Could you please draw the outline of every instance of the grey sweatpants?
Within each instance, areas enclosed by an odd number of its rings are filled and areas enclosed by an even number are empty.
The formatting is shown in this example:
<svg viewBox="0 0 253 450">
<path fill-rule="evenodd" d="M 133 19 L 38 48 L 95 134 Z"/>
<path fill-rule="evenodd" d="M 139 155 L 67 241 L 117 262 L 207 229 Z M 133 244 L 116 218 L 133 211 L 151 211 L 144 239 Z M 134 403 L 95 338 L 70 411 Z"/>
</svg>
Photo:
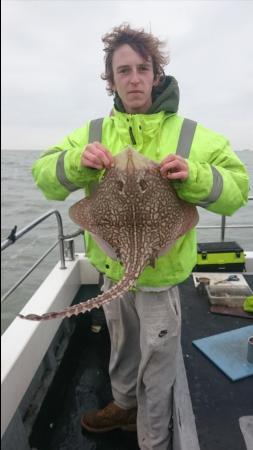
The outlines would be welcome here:
<svg viewBox="0 0 253 450">
<path fill-rule="evenodd" d="M 170 425 L 172 413 L 172 388 L 175 378 L 178 350 L 180 346 L 181 316 L 179 294 L 177 286 L 158 292 L 143 291 L 129 292 L 120 299 L 115 300 L 104 306 L 104 310 L 111 339 L 111 353 L 109 369 L 113 395 L 116 404 L 126 410 L 138 406 L 137 421 L 138 440 L 141 450 L 171 450 L 171 437 Z M 103 288 L 104 292 L 110 288 L 111 282 L 105 278 Z"/>
</svg>

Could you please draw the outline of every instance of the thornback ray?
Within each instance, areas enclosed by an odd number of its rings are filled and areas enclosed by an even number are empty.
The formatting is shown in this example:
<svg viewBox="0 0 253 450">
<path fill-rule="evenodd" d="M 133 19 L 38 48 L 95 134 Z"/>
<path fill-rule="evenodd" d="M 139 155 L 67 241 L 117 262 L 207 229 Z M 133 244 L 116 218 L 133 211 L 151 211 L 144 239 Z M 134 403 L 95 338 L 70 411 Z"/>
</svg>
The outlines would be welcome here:
<svg viewBox="0 0 253 450">
<path fill-rule="evenodd" d="M 19 315 L 23 319 L 38 321 L 69 317 L 97 308 L 119 298 L 133 286 L 140 275 L 148 265 L 154 266 L 157 258 L 162 254 L 167 253 L 177 240 L 195 226 L 198 221 L 198 214 L 195 206 L 180 199 L 177 195 L 171 182 L 161 176 L 158 164 L 145 157 L 132 148 L 130 146 L 114 157 L 114 166 L 106 171 L 103 179 L 91 196 L 83 199 L 74 204 L 69 211 L 71 219 L 82 228 L 91 233 L 98 244 L 110 257 L 118 259 L 124 267 L 124 274 L 122 279 L 109 290 L 87 301 L 65 308 L 61 311 L 47 313 L 40 315 L 35 314 Z"/>
</svg>

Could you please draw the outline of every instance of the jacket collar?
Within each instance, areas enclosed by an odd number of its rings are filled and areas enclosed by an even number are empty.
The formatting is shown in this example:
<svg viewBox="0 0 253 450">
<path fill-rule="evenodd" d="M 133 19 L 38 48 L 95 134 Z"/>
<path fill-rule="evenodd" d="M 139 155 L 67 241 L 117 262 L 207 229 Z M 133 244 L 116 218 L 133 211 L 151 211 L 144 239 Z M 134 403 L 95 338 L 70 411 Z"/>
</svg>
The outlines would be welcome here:
<svg viewBox="0 0 253 450">
<path fill-rule="evenodd" d="M 150 108 L 146 114 L 152 114 L 160 112 L 174 113 L 178 111 L 179 97 L 179 89 L 178 84 L 175 78 L 171 76 L 166 76 L 162 83 L 160 83 L 157 87 L 153 88 L 152 97 L 152 104 Z M 121 99 L 116 92 L 114 99 L 114 106 L 117 111 L 126 113 Z"/>
</svg>

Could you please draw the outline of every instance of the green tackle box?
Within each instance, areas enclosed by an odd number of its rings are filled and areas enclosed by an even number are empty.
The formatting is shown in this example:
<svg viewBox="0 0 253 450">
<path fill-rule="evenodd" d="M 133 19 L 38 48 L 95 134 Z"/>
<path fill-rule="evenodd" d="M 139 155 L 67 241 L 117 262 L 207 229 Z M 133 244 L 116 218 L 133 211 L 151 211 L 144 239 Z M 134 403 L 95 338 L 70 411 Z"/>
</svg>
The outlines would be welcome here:
<svg viewBox="0 0 253 450">
<path fill-rule="evenodd" d="M 245 271 L 245 257 L 244 250 L 235 242 L 213 242 L 209 243 L 199 243 L 197 247 L 197 264 L 192 271 L 199 272 L 241 272 Z"/>
</svg>

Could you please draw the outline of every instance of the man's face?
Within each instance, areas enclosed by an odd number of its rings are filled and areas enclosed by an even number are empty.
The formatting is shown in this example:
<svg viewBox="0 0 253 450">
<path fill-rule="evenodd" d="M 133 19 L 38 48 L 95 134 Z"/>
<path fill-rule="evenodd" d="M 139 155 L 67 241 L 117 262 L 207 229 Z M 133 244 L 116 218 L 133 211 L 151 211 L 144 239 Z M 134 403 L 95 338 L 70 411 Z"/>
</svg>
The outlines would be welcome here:
<svg viewBox="0 0 253 450">
<path fill-rule="evenodd" d="M 154 75 L 151 57 L 146 61 L 141 55 L 136 53 L 129 45 L 125 44 L 115 50 L 112 61 L 112 65 L 114 81 L 112 85 L 113 90 L 117 91 L 127 113 L 131 114 L 142 113 L 146 113 L 152 104 L 152 90 L 153 86 L 157 85 L 158 81 L 154 80 Z"/>
</svg>

